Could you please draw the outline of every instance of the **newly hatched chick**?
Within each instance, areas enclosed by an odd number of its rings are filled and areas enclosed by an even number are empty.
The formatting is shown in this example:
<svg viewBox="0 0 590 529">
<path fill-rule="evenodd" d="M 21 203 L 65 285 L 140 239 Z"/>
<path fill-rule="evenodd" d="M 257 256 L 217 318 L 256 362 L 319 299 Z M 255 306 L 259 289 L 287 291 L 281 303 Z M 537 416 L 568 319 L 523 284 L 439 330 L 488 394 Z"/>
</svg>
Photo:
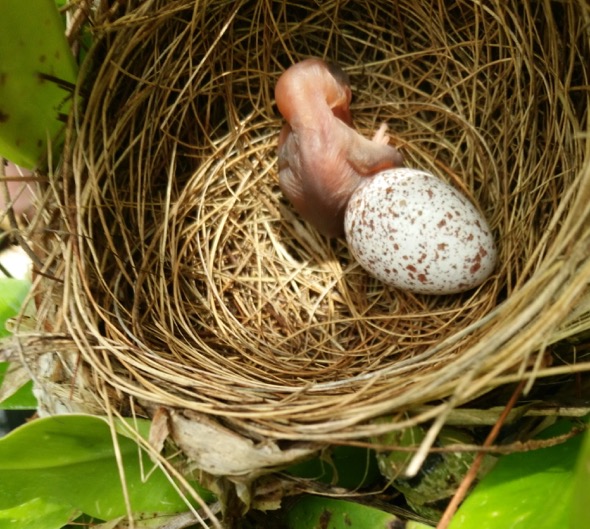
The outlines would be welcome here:
<svg viewBox="0 0 590 529">
<path fill-rule="evenodd" d="M 275 88 L 275 96 L 278 109 L 287 122 L 280 133 L 278 154 L 279 164 L 279 181 L 282 191 L 302 217 L 313 225 L 323 234 L 330 237 L 342 236 L 344 232 L 344 212 L 351 195 L 365 177 L 402 164 L 402 156 L 395 147 L 389 145 L 384 124 L 370 141 L 361 135 L 352 127 L 350 105 L 352 96 L 347 74 L 337 66 L 312 57 L 288 68 L 280 77 Z"/>
</svg>

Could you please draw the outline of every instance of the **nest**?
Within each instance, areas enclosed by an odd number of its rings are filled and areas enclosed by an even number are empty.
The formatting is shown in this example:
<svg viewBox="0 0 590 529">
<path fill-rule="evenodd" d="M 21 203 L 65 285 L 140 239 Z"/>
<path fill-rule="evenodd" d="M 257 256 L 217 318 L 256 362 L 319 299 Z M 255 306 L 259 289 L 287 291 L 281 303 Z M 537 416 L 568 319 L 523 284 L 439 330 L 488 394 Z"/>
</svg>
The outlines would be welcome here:
<svg viewBox="0 0 590 529">
<path fill-rule="evenodd" d="M 92 18 L 95 42 L 86 59 L 61 163 L 45 192 L 44 213 L 30 229 L 39 263 L 34 288 L 42 334 L 20 332 L 30 359 L 45 353 L 61 363 L 62 406 L 99 412 L 107 406 L 121 414 L 148 413 L 163 406 L 187 420 L 256 443 L 288 440 L 316 444 L 348 441 L 444 415 L 449 409 L 510 381 L 589 370 L 590 362 L 574 355 L 573 348 L 551 363 L 548 346 L 590 329 L 586 313 L 590 263 L 590 161 L 588 143 L 590 12 L 586 2 L 492 1 L 377 2 L 371 1 L 309 3 L 152 0 L 120 3 Z M 490 223 L 500 251 L 495 275 L 474 291 L 452 296 L 421 296 L 389 288 L 368 276 L 353 260 L 344 242 L 324 239 L 297 216 L 278 190 L 277 141 L 282 121 L 274 105 L 273 90 L 279 76 L 291 63 L 312 56 L 337 62 L 350 76 L 353 90 L 353 117 L 359 132 L 370 137 L 383 121 L 409 166 L 429 170 L 471 196 Z M 36 382 L 55 397 L 55 373 Z M 386 424 L 372 420 L 385 415 L 395 418 Z"/>
</svg>

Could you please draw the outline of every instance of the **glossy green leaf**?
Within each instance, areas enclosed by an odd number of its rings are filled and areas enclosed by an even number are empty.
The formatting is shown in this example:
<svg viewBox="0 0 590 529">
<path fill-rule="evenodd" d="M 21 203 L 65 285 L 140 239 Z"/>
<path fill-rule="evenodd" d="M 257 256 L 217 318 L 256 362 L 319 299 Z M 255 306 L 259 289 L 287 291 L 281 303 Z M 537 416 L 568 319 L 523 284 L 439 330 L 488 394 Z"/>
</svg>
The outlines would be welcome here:
<svg viewBox="0 0 590 529">
<path fill-rule="evenodd" d="M 571 514 L 569 526 L 570 529 L 577 529 L 583 527 L 590 527 L 590 431 L 586 431 L 582 448 L 578 458 L 573 486 L 574 487 Z"/>
<path fill-rule="evenodd" d="M 489 474 L 479 483 L 460 508 L 450 525 L 450 529 L 540 529 L 562 529 L 568 526 L 572 513 L 572 504 L 575 467 L 583 437 L 579 435 L 562 444 L 528 452 L 511 454 L 501 458 Z M 575 528 L 588 527 L 584 524 L 573 523 Z M 585 507 L 587 510 L 590 499 L 586 497 Z M 553 429 L 549 434 L 554 435 L 557 431 Z"/>
<path fill-rule="evenodd" d="M 110 428 L 106 421 L 97 417 L 78 415 L 70 415 L 39 419 L 19 428 L 0 440 L 0 510 L 16 507 L 40 498 L 48 503 L 73 508 L 97 518 L 108 520 L 126 514 L 125 501 Z M 186 505 L 167 478 L 138 447 L 135 441 L 123 435 L 118 435 L 117 439 L 124 468 L 125 480 L 133 513 L 169 513 L 186 511 Z M 211 495 L 201 489 L 202 495 L 211 500 Z"/>
<path fill-rule="evenodd" d="M 48 503 L 39 498 L 37 498 L 28 502 L 8 509 L 0 510 L 0 529 L 60 529 L 75 517 L 76 510 L 70 507 Z"/>
<path fill-rule="evenodd" d="M 48 141 L 55 149 L 59 144 L 63 123 L 59 116 L 68 113 L 71 102 L 71 92 L 63 86 L 74 84 L 77 76 L 77 68 L 64 34 L 65 29 L 54 0 L 2 0 L 0 23 L 0 155 L 23 167 L 34 168 L 47 156 Z"/>
<path fill-rule="evenodd" d="M 403 527 L 407 529 L 429 529 L 431 527 L 411 520 L 406 524 L 396 515 L 354 502 L 323 497 L 306 495 L 301 497 L 288 509 L 284 519 L 284 523 L 287 529 L 372 529 L 396 527 Z"/>
</svg>

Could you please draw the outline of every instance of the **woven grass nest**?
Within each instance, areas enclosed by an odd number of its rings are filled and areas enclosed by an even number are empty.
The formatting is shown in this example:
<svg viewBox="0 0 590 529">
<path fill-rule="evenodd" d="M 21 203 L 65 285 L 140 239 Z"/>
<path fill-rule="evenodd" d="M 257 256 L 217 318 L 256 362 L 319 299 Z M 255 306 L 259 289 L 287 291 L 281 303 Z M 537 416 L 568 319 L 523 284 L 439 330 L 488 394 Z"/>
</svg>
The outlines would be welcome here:
<svg viewBox="0 0 590 529">
<path fill-rule="evenodd" d="M 590 277 L 590 152 L 588 140 L 590 11 L 585 0 L 565 2 L 363 1 L 310 3 L 150 0 L 120 3 L 91 15 L 95 42 L 86 59 L 60 165 L 52 174 L 44 196 L 44 212 L 30 229 L 39 264 L 33 291 L 38 304 L 40 332 L 20 332 L 46 410 L 151 415 L 164 408 L 172 419 L 171 436 L 204 470 L 221 475 L 253 475 L 298 458 L 326 443 L 340 443 L 444 416 L 450 409 L 508 382 L 590 370 L 590 360 L 574 354 L 550 355 L 551 345 L 589 330 L 587 294 Z M 384 121 L 409 166 L 427 169 L 470 195 L 490 222 L 500 253 L 496 272 L 483 286 L 461 295 L 423 296 L 392 289 L 369 277 L 353 260 L 343 240 L 328 241 L 300 219 L 281 195 L 278 185 L 277 142 L 282 120 L 274 105 L 273 89 L 279 76 L 290 64 L 312 55 L 336 62 L 351 76 L 354 119 L 359 131 L 369 137 Z M 387 414 L 392 422 L 373 421 Z"/>
</svg>

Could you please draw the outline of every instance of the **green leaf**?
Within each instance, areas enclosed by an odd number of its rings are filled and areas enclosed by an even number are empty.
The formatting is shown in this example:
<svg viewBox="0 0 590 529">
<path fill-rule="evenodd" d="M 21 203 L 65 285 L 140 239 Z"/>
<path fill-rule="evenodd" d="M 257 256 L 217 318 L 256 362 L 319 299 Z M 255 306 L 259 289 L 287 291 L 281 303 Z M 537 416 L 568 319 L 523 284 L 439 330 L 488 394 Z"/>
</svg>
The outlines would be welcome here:
<svg viewBox="0 0 590 529">
<path fill-rule="evenodd" d="M 6 328 L 6 321 L 18 314 L 30 288 L 30 282 L 25 280 L 21 280 L 9 278 L 0 278 L 0 337 L 8 336 L 9 332 Z"/>
<path fill-rule="evenodd" d="M 405 476 L 406 467 L 413 455 L 410 451 L 392 450 L 378 452 L 377 458 L 382 475 L 387 478 L 391 486 L 403 494 L 408 505 L 415 513 L 428 520 L 438 520 L 443 515 L 444 507 L 455 493 L 474 460 L 475 454 L 467 452 L 455 452 L 433 453 L 427 457 L 418 473 L 411 477 Z M 401 430 L 396 430 L 374 438 L 375 444 L 405 447 L 418 447 L 427 433 L 420 425 Z M 445 425 L 437 437 L 437 445 L 442 447 L 458 444 L 471 444 L 475 442 L 468 431 Z M 495 459 L 487 455 L 482 469 L 488 470 Z M 389 421 L 391 419 L 383 418 L 379 422 Z"/>
<path fill-rule="evenodd" d="M 403 527 L 407 529 L 429 529 L 431 527 L 411 520 L 406 524 L 397 516 L 380 510 L 353 502 L 322 497 L 305 495 L 300 498 L 287 511 L 284 520 L 287 529 L 351 529 L 370 529 L 394 527 Z"/>
<path fill-rule="evenodd" d="M 569 522 L 570 529 L 578 529 L 582 527 L 590 527 L 590 510 L 589 506 L 590 500 L 590 431 L 586 431 L 582 448 L 578 458 L 573 486 L 574 489 L 571 516 Z"/>
<path fill-rule="evenodd" d="M 0 338 L 8 335 L 9 333 L 6 327 L 7 320 L 17 315 L 30 289 L 30 282 L 25 280 L 20 280 L 9 278 L 0 278 Z M 0 409 L 33 409 L 37 408 L 37 402 L 32 391 L 32 382 L 28 382 L 21 386 L 22 380 L 14 389 L 9 392 L 10 396 L 3 400 L 0 397 Z M 0 362 L 0 389 L 4 381 L 4 377 L 8 366 L 8 362 Z"/>
<path fill-rule="evenodd" d="M 33 385 L 32 381 L 28 381 L 9 397 L 0 402 L 0 409 L 7 410 L 30 410 L 37 409 L 38 403 L 33 393 Z M 0 364 L 0 388 L 2 384 L 2 376 L 8 364 L 5 362 Z"/>
<path fill-rule="evenodd" d="M 2 15 L 0 19 L 0 155 L 23 167 L 33 169 L 47 156 L 48 140 L 54 148 L 58 147 L 63 126 L 60 115 L 68 113 L 71 103 L 71 94 L 63 85 L 74 84 L 77 76 L 77 68 L 64 34 L 64 26 L 54 0 L 2 0 Z"/>
<path fill-rule="evenodd" d="M 48 503 L 39 498 L 37 498 L 28 502 L 8 509 L 0 510 L 0 529 L 60 529 L 75 517 L 76 511 L 70 507 Z"/>
<path fill-rule="evenodd" d="M 481 481 L 467 498 L 452 521 L 449 529 L 504 529 L 508 527 L 515 529 L 561 529 L 568 526 L 572 511 L 572 505 L 575 464 L 581 445 L 583 436 L 579 435 L 559 445 L 527 452 L 510 454 L 501 458 L 489 474 Z M 572 527 L 578 529 L 589 525 L 576 522 Z M 585 498 L 584 509 L 588 508 L 589 498 Z M 557 430 L 553 429 L 547 434 L 555 435 Z M 565 422 L 559 427 L 564 428 Z"/>
<path fill-rule="evenodd" d="M 333 446 L 319 457 L 293 465 L 286 470 L 287 474 L 303 478 L 316 480 L 320 482 L 350 489 L 355 489 L 371 485 L 380 477 L 379 470 L 374 451 L 369 449 L 349 446 Z"/>
<path fill-rule="evenodd" d="M 125 501 L 110 428 L 105 419 L 81 415 L 69 415 L 39 419 L 17 429 L 0 440 L 0 510 L 21 506 L 39 498 L 47 503 L 72 508 L 97 518 L 108 520 L 126 514 Z M 161 470 L 157 468 L 132 439 L 123 435 L 116 435 L 124 469 L 125 481 L 133 513 L 170 513 L 186 511 L 186 504 Z M 206 500 L 210 500 L 212 495 L 195 484 L 196 488 Z"/>
</svg>

